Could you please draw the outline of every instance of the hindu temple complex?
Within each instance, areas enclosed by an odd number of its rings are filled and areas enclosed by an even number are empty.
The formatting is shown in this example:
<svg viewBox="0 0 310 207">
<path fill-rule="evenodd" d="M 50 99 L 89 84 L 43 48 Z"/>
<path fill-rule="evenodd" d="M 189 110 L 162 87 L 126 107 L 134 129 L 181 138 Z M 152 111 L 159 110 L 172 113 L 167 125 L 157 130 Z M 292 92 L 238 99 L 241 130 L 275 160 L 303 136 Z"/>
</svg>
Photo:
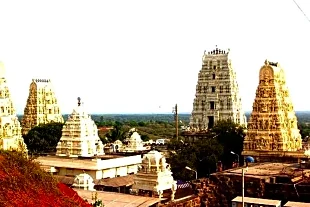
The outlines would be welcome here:
<svg viewBox="0 0 310 207">
<path fill-rule="evenodd" d="M 216 49 L 207 53 L 205 52 L 202 59 L 202 68 L 198 75 L 198 81 L 196 87 L 196 92 L 189 127 L 184 134 L 184 136 L 198 136 L 195 132 L 201 132 L 213 127 L 218 120 L 231 120 L 236 123 L 241 125 L 246 126 L 246 118 L 243 110 L 235 73 L 231 62 L 230 51 L 227 51 L 216 48 Z"/>
<path fill-rule="evenodd" d="M 4 65 L 0 62 L 0 148 L 4 150 L 17 151 L 21 151 L 27 153 L 27 148 L 22 137 L 21 130 L 21 126 L 15 111 L 8 86 L 7 81 L 5 75 L 5 70 Z"/>
<path fill-rule="evenodd" d="M 298 151 L 302 149 L 302 142 L 298 127 L 297 126 L 297 120 L 293 106 L 286 83 L 286 80 L 284 71 L 279 64 L 266 60 L 264 65 L 260 68 L 259 75 L 259 83 L 256 92 L 256 96 L 253 104 L 253 108 L 250 119 L 248 123 L 247 133 L 244 142 L 243 155 L 255 157 L 258 161 L 264 161 L 263 156 L 267 157 L 280 156 L 284 156 L 284 152 L 287 152 L 287 156 L 300 157 L 304 156 L 304 152 L 298 153 Z"/>
<path fill-rule="evenodd" d="M 41 164 L 41 168 L 54 175 L 59 179 L 71 180 L 72 187 L 80 187 L 84 189 L 93 190 L 96 183 L 96 188 L 103 188 L 110 185 L 116 179 L 127 178 L 126 183 L 122 182 L 118 185 L 113 185 L 113 188 L 117 188 L 126 187 L 131 178 L 125 177 L 136 173 L 141 162 L 141 155 L 126 156 L 116 155 L 106 155 L 104 152 L 104 146 L 98 135 L 97 126 L 85 109 L 83 104 L 79 97 L 77 106 L 69 116 L 62 129 L 62 136 L 56 147 L 56 155 L 38 157 L 36 160 Z"/>
<path fill-rule="evenodd" d="M 74 109 L 71 115 L 69 115 L 68 119 L 63 127 L 62 132 L 62 136 L 59 141 L 57 145 L 57 150 L 56 155 L 61 156 L 72 156 L 79 157 L 77 156 L 90 157 L 100 155 L 104 155 L 104 148 L 103 144 L 98 135 L 98 130 L 96 125 L 94 121 L 92 120 L 90 115 L 86 113 L 83 105 L 80 101 L 80 98 L 78 98 L 78 104 L 76 109 Z"/>
<path fill-rule="evenodd" d="M 44 124 L 54 122 L 59 122 L 63 123 L 64 121 L 61 113 L 60 112 L 59 107 L 52 84 L 50 79 L 32 79 L 29 89 L 29 94 L 26 105 L 24 111 L 24 115 L 21 122 L 22 124 L 22 134 L 27 134 L 30 129 L 40 124 Z"/>
</svg>

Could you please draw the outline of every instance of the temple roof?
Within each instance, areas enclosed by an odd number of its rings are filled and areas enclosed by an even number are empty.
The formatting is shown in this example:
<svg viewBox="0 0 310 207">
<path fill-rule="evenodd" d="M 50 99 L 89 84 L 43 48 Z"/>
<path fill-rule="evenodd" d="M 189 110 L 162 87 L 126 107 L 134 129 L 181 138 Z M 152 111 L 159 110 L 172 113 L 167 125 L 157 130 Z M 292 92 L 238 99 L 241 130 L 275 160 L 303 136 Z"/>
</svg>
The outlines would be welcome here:
<svg viewBox="0 0 310 207">
<path fill-rule="evenodd" d="M 263 66 L 261 67 L 259 75 L 261 80 L 262 80 L 266 77 L 270 78 L 271 79 L 279 78 L 285 81 L 285 75 L 284 71 L 278 62 L 272 62 L 266 59 Z"/>
<path fill-rule="evenodd" d="M 159 160 L 165 156 L 161 155 L 163 154 L 155 150 L 153 150 L 143 156 L 143 160 L 149 160 L 151 164 L 152 163 L 159 163 Z"/>
</svg>

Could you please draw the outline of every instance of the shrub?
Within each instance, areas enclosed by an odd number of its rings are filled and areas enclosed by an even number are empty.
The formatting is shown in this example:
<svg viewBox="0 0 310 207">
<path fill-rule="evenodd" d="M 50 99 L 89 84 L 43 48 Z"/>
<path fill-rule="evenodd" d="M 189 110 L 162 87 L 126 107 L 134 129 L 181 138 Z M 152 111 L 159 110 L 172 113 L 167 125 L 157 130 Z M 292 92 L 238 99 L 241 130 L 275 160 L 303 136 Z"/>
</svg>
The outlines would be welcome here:
<svg viewBox="0 0 310 207">
<path fill-rule="evenodd" d="M 31 206 L 35 207 L 38 206 L 43 207 L 47 206 L 52 207 L 60 206 L 65 207 L 69 206 L 84 207 L 90 207 L 91 205 L 86 202 L 72 189 L 61 183 L 58 183 L 51 175 L 40 169 L 39 164 L 24 157 L 21 153 L 5 151 L 0 150 L 0 206 L 13 207 L 17 206 L 22 207 Z"/>
</svg>

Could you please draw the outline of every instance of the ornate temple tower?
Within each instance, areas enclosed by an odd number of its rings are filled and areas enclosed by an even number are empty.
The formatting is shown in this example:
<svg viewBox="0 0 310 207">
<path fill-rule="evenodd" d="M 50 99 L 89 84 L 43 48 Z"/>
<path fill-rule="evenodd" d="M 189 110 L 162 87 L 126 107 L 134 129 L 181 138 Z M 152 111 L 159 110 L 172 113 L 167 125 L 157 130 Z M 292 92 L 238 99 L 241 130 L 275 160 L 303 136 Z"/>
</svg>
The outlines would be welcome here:
<svg viewBox="0 0 310 207">
<path fill-rule="evenodd" d="M 40 124 L 44 124 L 54 122 L 64 122 L 63 118 L 60 112 L 56 97 L 50 80 L 48 79 L 33 79 L 30 85 L 29 94 L 24 112 L 24 115 L 22 119 L 22 134 L 27 134 L 30 129 Z"/>
<path fill-rule="evenodd" d="M 177 183 L 174 179 L 171 172 L 170 165 L 166 163 L 166 159 L 160 152 L 153 150 L 148 153 L 143 155 L 142 163 L 141 168 L 134 178 L 134 184 L 132 187 L 132 193 L 140 195 L 142 191 L 151 193 L 151 197 L 157 197 L 162 198 L 163 194 L 165 190 L 171 190 L 171 200 L 174 200 L 176 189 L 177 191 Z"/>
<path fill-rule="evenodd" d="M 293 106 L 286 83 L 285 73 L 278 63 L 274 63 L 266 60 L 264 65 L 261 68 L 259 74 L 259 84 L 256 91 L 256 96 L 253 104 L 253 108 L 248 127 L 247 133 L 244 142 L 244 148 L 243 155 L 250 155 L 255 156 L 256 153 L 270 152 L 297 151 L 302 149 L 302 142 L 298 127 L 297 126 L 297 119 L 294 111 Z"/>
<path fill-rule="evenodd" d="M 57 149 L 56 156 L 63 156 L 76 157 L 81 156 L 86 157 L 90 157 L 98 155 L 104 155 L 104 146 L 98 135 L 98 130 L 96 125 L 94 121 L 92 120 L 90 115 L 85 112 L 83 105 L 80 101 L 80 98 L 78 98 L 78 104 L 77 108 L 73 110 L 72 114 L 68 118 L 68 119 L 63 127 L 62 132 L 62 136 L 59 141 L 56 148 Z"/>
<path fill-rule="evenodd" d="M 202 64 L 202 68 L 198 75 L 198 82 L 196 86 L 196 96 L 193 105 L 193 109 L 190 120 L 190 131 L 198 131 L 205 130 L 208 128 L 212 128 L 215 123 L 219 120 L 225 120 L 229 119 L 240 125 L 246 126 L 246 118 L 243 110 L 242 109 L 241 99 L 239 95 L 239 90 L 236 78 L 236 74 L 233 69 L 230 57 L 230 51 L 226 52 L 217 48 L 203 55 Z"/>
<path fill-rule="evenodd" d="M 5 76 L 5 70 L 4 65 L 0 62 L 0 148 L 4 150 L 8 150 L 13 151 L 13 150 L 20 151 L 27 153 L 27 148 L 22 137 L 21 130 L 20 122 L 19 122 L 11 99 L 9 90 Z"/>
</svg>

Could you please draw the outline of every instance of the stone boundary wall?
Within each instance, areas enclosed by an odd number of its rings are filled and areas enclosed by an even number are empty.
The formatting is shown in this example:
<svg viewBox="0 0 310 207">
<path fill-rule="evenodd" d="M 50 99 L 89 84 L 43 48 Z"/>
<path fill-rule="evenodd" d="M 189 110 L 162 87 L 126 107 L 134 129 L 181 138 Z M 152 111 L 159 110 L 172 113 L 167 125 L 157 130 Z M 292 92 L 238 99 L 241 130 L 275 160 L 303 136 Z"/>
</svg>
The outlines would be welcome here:
<svg viewBox="0 0 310 207">
<path fill-rule="evenodd" d="M 170 202 L 167 204 L 163 204 L 159 206 L 161 207 L 200 207 L 201 205 L 200 197 L 196 195 L 192 195 L 185 198 L 174 200 L 176 201 Z"/>
<path fill-rule="evenodd" d="M 197 191 L 200 198 L 202 206 L 211 207 L 231 207 L 231 200 L 238 196 L 242 195 L 242 175 L 222 174 L 214 174 L 209 178 L 197 180 L 193 185 L 193 188 Z M 245 177 L 245 196 L 250 197 L 270 199 L 275 199 L 282 200 L 282 205 L 288 201 L 310 202 L 310 184 L 304 183 L 295 184 L 289 183 L 268 183 L 265 179 L 250 177 Z"/>
</svg>

